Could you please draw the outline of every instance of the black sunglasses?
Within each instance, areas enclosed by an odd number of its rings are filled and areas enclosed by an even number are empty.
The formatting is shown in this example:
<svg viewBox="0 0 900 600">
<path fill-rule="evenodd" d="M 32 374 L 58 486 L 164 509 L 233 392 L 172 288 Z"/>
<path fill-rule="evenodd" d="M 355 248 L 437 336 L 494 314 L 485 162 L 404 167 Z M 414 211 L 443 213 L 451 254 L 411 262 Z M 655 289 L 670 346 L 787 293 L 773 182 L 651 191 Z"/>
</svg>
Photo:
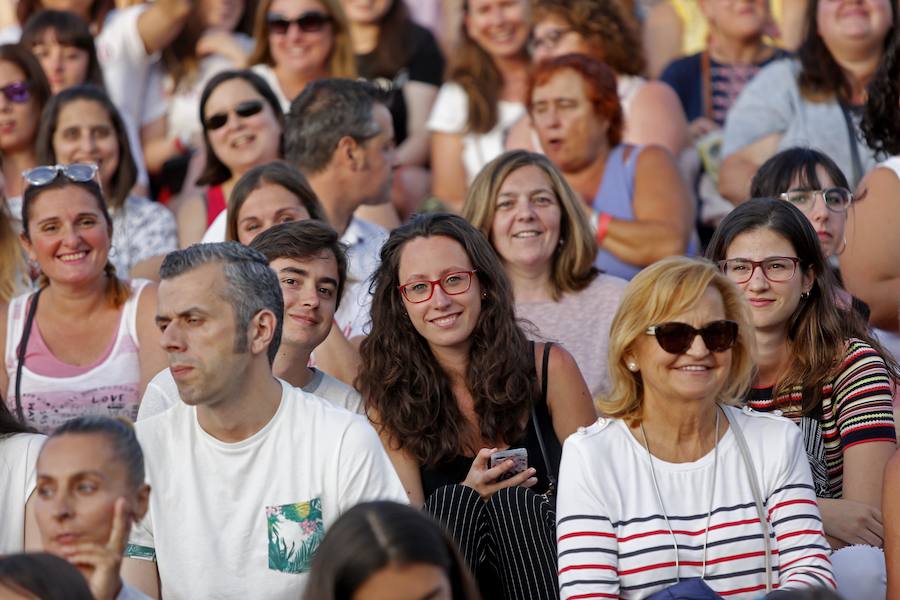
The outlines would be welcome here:
<svg viewBox="0 0 900 600">
<path fill-rule="evenodd" d="M 261 112 L 263 108 L 263 102 L 259 100 L 251 100 L 240 103 L 233 108 L 233 112 L 240 117 L 245 118 L 255 115 Z M 224 126 L 228 120 L 228 112 L 221 112 L 210 116 L 206 119 L 204 124 L 207 131 L 211 131 L 216 130 Z"/>
<path fill-rule="evenodd" d="M 649 327 L 644 333 L 655 336 L 658 343 L 662 349 L 671 354 L 683 354 L 691 347 L 696 336 L 700 335 L 708 350 L 712 352 L 722 352 L 733 347 L 737 339 L 738 331 L 738 323 L 728 320 L 712 321 L 699 329 L 685 323 L 677 322 L 671 322 Z"/>
<path fill-rule="evenodd" d="M 283 35 L 287 33 L 289 28 L 292 23 L 297 25 L 301 32 L 308 33 L 312 33 L 320 31 L 333 20 L 330 15 L 316 11 L 311 11 L 304 13 L 293 19 L 289 19 L 282 15 L 275 13 L 267 14 L 267 22 L 270 33 L 279 35 Z"/>
</svg>

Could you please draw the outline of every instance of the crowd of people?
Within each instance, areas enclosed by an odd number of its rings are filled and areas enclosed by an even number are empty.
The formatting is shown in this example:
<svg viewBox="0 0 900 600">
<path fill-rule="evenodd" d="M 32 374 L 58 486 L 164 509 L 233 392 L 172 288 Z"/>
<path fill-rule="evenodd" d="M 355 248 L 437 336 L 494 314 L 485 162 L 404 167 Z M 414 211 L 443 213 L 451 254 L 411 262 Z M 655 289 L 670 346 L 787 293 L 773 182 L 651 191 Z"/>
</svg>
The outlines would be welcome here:
<svg viewBox="0 0 900 600">
<path fill-rule="evenodd" d="M 244 598 L 329 600 L 790 599 L 900 600 L 900 399 L 900 209 L 900 4 L 892 0 L 85 0 L 1 0 L 0 22 L 0 597 L 70 600 Z"/>
</svg>

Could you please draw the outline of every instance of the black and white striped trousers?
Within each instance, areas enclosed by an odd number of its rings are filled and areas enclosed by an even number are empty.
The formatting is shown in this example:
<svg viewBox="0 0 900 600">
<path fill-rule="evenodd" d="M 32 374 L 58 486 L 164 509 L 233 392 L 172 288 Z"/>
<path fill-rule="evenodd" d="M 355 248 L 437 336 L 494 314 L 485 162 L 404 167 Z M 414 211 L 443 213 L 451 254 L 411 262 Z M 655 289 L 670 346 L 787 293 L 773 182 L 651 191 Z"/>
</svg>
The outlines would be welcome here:
<svg viewBox="0 0 900 600">
<path fill-rule="evenodd" d="M 555 533 L 555 511 L 547 499 L 525 488 L 513 487 L 502 489 L 485 502 L 472 488 L 460 485 L 452 485 L 439 488 L 426 500 L 425 509 L 438 520 L 456 542 L 464 558 L 474 574 L 485 600 L 503 599 L 512 600 L 554 600 L 559 598 Z"/>
</svg>

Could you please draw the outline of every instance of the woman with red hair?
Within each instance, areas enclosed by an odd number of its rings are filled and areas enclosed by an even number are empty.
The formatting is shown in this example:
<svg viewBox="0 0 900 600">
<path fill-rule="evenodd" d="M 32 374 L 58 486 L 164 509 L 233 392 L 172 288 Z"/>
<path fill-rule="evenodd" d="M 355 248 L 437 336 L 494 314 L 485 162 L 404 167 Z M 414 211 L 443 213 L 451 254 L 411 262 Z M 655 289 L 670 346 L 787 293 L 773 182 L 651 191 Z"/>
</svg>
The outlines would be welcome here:
<svg viewBox="0 0 900 600">
<path fill-rule="evenodd" d="M 618 95 L 615 75 L 607 65 L 583 55 L 568 54 L 539 63 L 532 74 L 528 94 L 530 115 L 545 153 L 562 172 L 569 184 L 591 209 L 599 250 L 596 266 L 605 272 L 629 280 L 645 266 L 667 256 L 697 253 L 693 232 L 694 207 L 687 189 L 670 154 L 658 145 L 636 146 L 622 143 L 624 119 Z"/>
</svg>

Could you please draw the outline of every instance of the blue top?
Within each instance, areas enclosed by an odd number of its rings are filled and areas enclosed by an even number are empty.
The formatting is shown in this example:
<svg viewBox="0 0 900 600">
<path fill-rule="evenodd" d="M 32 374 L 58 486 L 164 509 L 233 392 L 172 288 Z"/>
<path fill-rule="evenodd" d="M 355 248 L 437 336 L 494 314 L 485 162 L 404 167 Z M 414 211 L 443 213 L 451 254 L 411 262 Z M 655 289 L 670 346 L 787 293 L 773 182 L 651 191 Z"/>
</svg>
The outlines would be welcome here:
<svg viewBox="0 0 900 600">
<path fill-rule="evenodd" d="M 637 161 L 644 147 L 635 145 L 627 160 L 624 159 L 624 152 L 628 145 L 620 144 L 612 150 L 607 158 L 601 184 L 592 204 L 593 211 L 597 213 L 609 213 L 613 218 L 634 221 L 633 201 L 634 185 Z M 599 248 L 594 265 L 605 273 L 628 280 L 634 277 L 643 267 L 624 262 L 604 248 Z M 690 257 L 698 253 L 698 244 L 696 237 L 692 237 L 687 253 Z"/>
</svg>

